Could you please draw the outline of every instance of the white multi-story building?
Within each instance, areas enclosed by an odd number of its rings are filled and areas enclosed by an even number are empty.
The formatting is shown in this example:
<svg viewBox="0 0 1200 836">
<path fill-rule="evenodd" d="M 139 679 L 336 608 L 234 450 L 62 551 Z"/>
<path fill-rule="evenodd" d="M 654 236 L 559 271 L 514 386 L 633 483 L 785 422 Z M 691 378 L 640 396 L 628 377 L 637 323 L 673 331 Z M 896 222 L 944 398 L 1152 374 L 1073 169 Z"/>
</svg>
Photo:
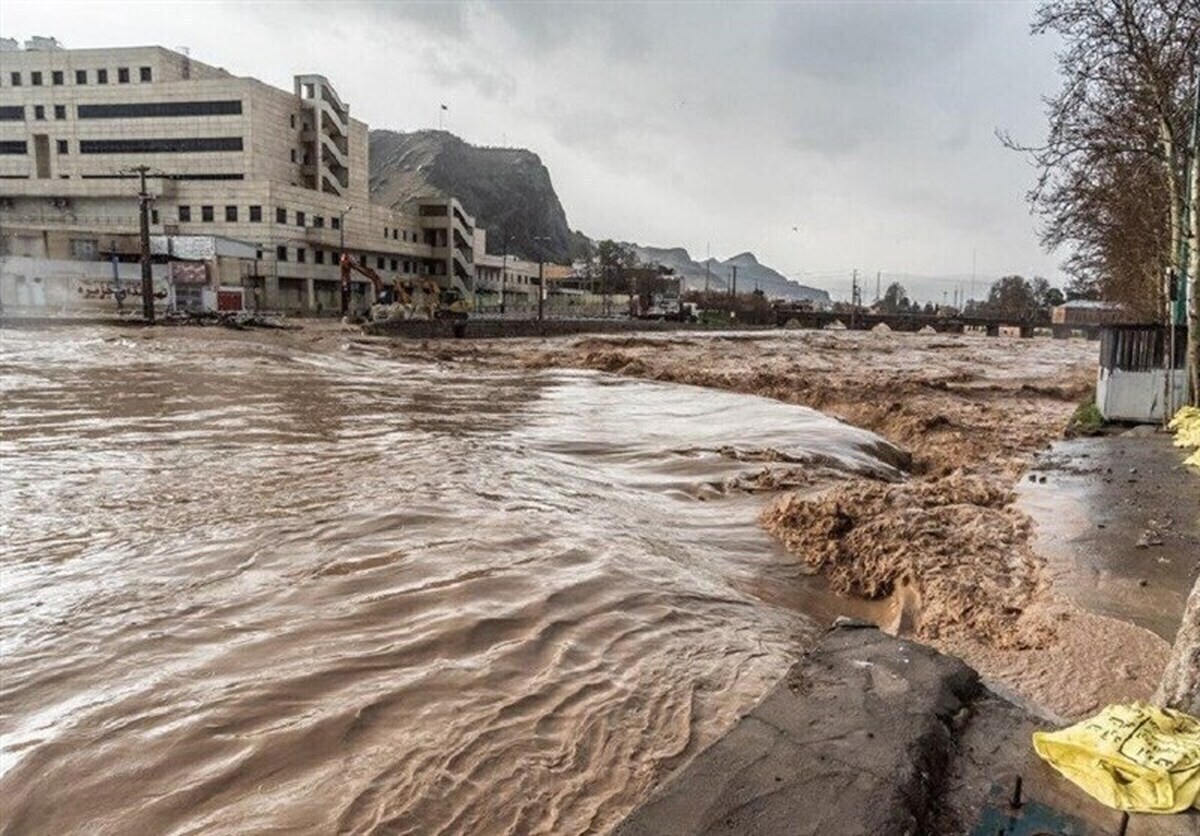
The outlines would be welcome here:
<svg viewBox="0 0 1200 836">
<path fill-rule="evenodd" d="M 486 253 L 487 244 L 486 229 L 480 228 L 474 232 L 475 301 L 480 310 L 488 311 L 512 309 L 516 311 L 523 311 L 537 304 L 537 292 L 539 284 L 539 272 L 543 265 L 518 258 L 510 254 L 490 254 Z"/>
<path fill-rule="evenodd" d="M 12 40 L 0 45 L 0 254 L 57 259 L 129 258 L 137 251 L 139 179 L 133 168 L 148 166 L 152 234 L 213 235 L 253 243 L 259 255 L 237 280 L 266 307 L 309 312 L 335 311 L 339 309 L 338 258 L 343 250 L 388 278 L 426 275 L 471 295 L 474 291 L 474 221 L 453 198 L 416 196 L 399 210 L 369 202 L 368 125 L 350 116 L 350 109 L 323 75 L 298 75 L 290 92 L 192 60 L 188 55 L 159 47 L 63 50 L 51 39 L 32 39 L 20 50 Z M 356 292 L 366 299 L 364 281 L 356 275 Z"/>
</svg>

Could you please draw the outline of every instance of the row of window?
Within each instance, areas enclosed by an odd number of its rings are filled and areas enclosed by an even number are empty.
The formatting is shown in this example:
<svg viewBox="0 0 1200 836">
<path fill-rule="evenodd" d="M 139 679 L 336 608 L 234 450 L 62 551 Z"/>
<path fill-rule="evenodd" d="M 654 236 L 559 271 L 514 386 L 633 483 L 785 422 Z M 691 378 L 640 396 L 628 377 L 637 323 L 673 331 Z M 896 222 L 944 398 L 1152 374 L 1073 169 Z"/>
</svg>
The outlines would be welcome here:
<svg viewBox="0 0 1200 836">
<path fill-rule="evenodd" d="M 101 119 L 179 117 L 228 115 L 239 115 L 243 113 L 241 100 L 216 100 L 208 101 L 157 102 L 119 104 L 82 104 L 76 106 L 77 119 Z M 0 106 L 0 121 L 24 121 L 26 117 L 24 105 Z M 66 105 L 53 105 L 53 115 L 56 120 L 67 119 Z M 34 120 L 45 120 L 47 111 L 45 105 L 33 105 Z"/>
<path fill-rule="evenodd" d="M 243 173 L 186 173 L 184 174 L 155 174 L 158 178 L 178 181 L 228 181 L 245 180 Z M 78 175 L 81 179 L 90 180 L 129 179 L 136 179 L 137 175 L 112 173 L 104 174 L 82 174 Z M 31 179 L 30 174 L 2 174 L 0 179 Z M 70 174 L 59 174 L 60 179 L 70 179 Z M 65 146 L 59 145 L 60 153 L 67 153 L 61 149 Z M 0 155 L 6 152 L 0 146 Z M 39 179 L 47 179 L 43 177 Z"/>
<path fill-rule="evenodd" d="M 406 242 L 419 243 L 419 234 L 415 231 L 410 232 L 401 228 L 390 228 L 385 226 L 383 229 L 383 235 L 384 239 L 401 240 Z"/>
<path fill-rule="evenodd" d="M 5 106 L 0 108 L 0 121 L 25 121 L 25 110 L 23 106 Z M 47 118 L 46 105 L 33 105 L 34 119 L 41 121 Z M 56 120 L 66 120 L 66 105 L 53 105 L 53 114 Z"/>
<path fill-rule="evenodd" d="M 234 152 L 243 150 L 243 138 L 238 137 L 194 137 L 131 139 L 79 140 L 79 150 L 80 154 L 124 154 L 214 152 Z"/>
<path fill-rule="evenodd" d="M 201 138 L 108 139 L 96 140 L 78 140 L 79 154 L 122 154 L 216 152 L 243 151 L 243 141 L 241 137 L 207 137 Z M 0 154 L 17 155 L 28 154 L 26 141 L 5 141 L 0 144 Z M 58 154 L 64 155 L 69 153 L 69 140 L 57 140 Z"/>
<path fill-rule="evenodd" d="M 64 70 L 53 70 L 48 73 L 50 84 L 54 86 L 61 86 L 65 84 L 66 74 Z M 43 86 L 47 74 L 42 71 L 30 71 L 29 76 L 30 86 Z M 118 83 L 131 83 L 131 67 L 118 67 L 116 75 Z M 89 81 L 89 71 L 85 69 L 74 70 L 75 85 L 87 85 Z M 109 70 L 104 68 L 94 70 L 95 83 L 103 85 L 109 83 Z M 140 82 L 152 82 L 152 68 L 148 66 L 138 67 L 138 78 Z M 24 77 L 21 71 L 11 71 L 10 76 L 10 86 L 15 87 L 22 86 Z"/>
<path fill-rule="evenodd" d="M 249 222 L 261 222 L 263 218 L 263 207 L 259 205 L 247 206 L 247 218 Z M 227 204 L 224 208 L 224 217 L 226 222 L 238 222 L 240 217 L 239 206 Z M 179 222 L 189 222 L 193 220 L 192 207 L 188 205 L 179 205 L 178 210 Z M 211 223 L 214 219 L 214 206 L 200 206 L 200 221 Z M 288 210 L 283 207 L 276 207 L 276 222 L 280 224 L 288 224 Z M 304 211 L 295 211 L 296 226 L 305 227 L 308 217 Z M 324 228 L 326 223 L 325 216 L 314 215 L 310 217 L 314 228 Z M 329 227 L 338 231 L 341 227 L 341 219 L 335 215 L 329 219 Z"/>
<path fill-rule="evenodd" d="M 358 254 L 355 259 L 364 266 L 370 266 L 373 259 L 376 270 L 388 269 L 389 264 L 391 272 L 399 272 L 403 274 L 424 274 L 428 272 L 427 266 L 415 260 L 390 258 L 379 256 L 373 258 L 367 254 Z M 308 263 L 309 249 L 302 247 L 291 248 L 280 244 L 276 249 L 276 261 L 287 262 L 293 259 L 297 263 Z M 338 250 L 312 249 L 313 263 L 321 265 L 327 264 L 334 265 L 339 263 L 340 254 Z"/>
</svg>

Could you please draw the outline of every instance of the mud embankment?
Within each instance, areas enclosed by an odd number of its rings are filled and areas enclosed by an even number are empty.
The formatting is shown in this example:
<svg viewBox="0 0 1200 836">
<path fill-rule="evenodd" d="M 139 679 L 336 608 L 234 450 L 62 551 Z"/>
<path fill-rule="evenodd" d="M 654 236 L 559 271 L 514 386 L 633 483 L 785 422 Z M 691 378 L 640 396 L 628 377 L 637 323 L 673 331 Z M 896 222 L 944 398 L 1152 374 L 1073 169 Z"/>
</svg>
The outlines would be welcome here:
<svg viewBox="0 0 1200 836">
<path fill-rule="evenodd" d="M 1034 529 L 1028 516 L 1016 507 L 1013 486 L 1028 466 L 1033 453 L 1061 436 L 1074 407 L 1092 390 L 1094 369 L 1094 343 L 937 335 L 794 332 L 700 336 L 641 336 L 513 343 L 476 343 L 442 357 L 530 367 L 582 367 L 635 377 L 731 390 L 815 408 L 876 433 L 912 453 L 911 481 L 895 486 L 865 476 L 814 488 L 798 478 L 779 480 L 784 491 L 763 511 L 762 524 L 813 571 L 823 573 L 843 594 L 889 600 L 893 616 L 886 628 L 963 656 L 987 678 L 1000 681 L 1046 709 L 1066 717 L 1080 716 L 1104 700 L 1147 697 L 1166 660 L 1167 644 L 1138 626 L 1082 611 L 1054 593 L 1044 561 L 1034 549 Z"/>
</svg>

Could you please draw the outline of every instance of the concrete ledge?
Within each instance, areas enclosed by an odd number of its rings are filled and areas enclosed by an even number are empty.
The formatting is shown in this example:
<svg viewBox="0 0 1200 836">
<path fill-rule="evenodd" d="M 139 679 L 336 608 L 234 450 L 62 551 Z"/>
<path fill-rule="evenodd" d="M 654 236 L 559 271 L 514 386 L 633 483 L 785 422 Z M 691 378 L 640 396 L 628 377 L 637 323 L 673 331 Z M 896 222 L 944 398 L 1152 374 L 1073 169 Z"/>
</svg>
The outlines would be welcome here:
<svg viewBox="0 0 1200 836">
<path fill-rule="evenodd" d="M 977 674 L 960 661 L 914 643 L 894 639 L 872 628 L 843 627 L 834 630 L 725 736 L 668 781 L 651 801 L 633 813 L 616 831 L 623 836 L 666 836 L 673 834 L 879 834 L 930 832 L 928 818 L 953 751 L 952 722 L 982 690 Z"/>
</svg>

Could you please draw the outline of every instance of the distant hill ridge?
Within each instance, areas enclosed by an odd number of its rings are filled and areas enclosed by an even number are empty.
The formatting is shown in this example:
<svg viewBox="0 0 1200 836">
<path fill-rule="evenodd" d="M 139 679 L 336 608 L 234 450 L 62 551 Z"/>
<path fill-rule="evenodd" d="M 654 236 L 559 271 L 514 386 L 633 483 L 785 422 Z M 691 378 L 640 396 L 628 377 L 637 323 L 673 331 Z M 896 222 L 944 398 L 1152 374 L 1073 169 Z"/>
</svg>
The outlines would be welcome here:
<svg viewBox="0 0 1200 836">
<path fill-rule="evenodd" d="M 418 197 L 432 194 L 453 195 L 488 233 L 488 250 L 497 253 L 503 248 L 505 232 L 509 235 L 508 252 L 532 259 L 542 258 L 561 263 L 569 262 L 588 237 L 571 230 L 548 171 L 536 153 L 525 149 L 477 147 L 446 131 L 428 130 L 405 132 L 377 129 L 369 133 L 369 169 L 371 198 L 374 202 L 399 207 Z M 709 288 L 727 289 L 731 266 L 738 265 L 738 290 L 744 292 L 758 288 L 771 297 L 829 301 L 828 292 L 804 286 L 759 263 L 753 253 L 745 252 L 724 261 L 709 259 Z M 690 290 L 705 287 L 705 264 L 692 259 L 684 248 L 661 248 L 632 244 L 641 260 L 674 268 Z"/>
</svg>

